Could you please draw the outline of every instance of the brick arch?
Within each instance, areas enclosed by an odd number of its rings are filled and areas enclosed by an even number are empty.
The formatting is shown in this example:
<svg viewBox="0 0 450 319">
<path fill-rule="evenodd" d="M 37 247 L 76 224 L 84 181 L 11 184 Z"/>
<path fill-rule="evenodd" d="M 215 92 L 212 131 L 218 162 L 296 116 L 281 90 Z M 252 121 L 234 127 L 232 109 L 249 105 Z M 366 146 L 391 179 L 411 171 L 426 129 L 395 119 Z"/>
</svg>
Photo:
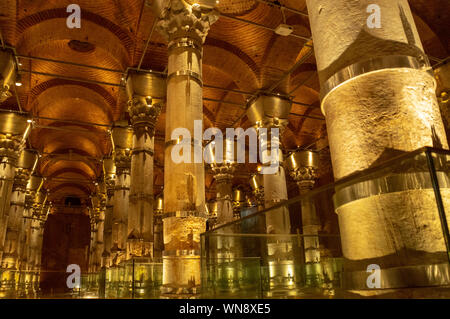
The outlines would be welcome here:
<svg viewBox="0 0 450 319">
<path fill-rule="evenodd" d="M 76 81 L 64 79 L 52 79 L 47 81 L 43 82 L 36 86 L 31 89 L 30 94 L 31 100 L 35 99 L 43 92 L 48 89 L 56 86 L 67 85 L 74 85 L 79 86 L 90 89 L 102 96 L 109 105 L 113 108 L 115 107 L 117 103 L 116 100 L 106 89 L 99 85 L 95 84 Z"/>
<path fill-rule="evenodd" d="M 109 20 L 103 17 L 89 11 L 83 10 L 82 13 L 82 19 L 84 19 L 101 26 L 107 29 L 117 37 L 125 48 L 130 56 L 134 47 L 134 42 L 129 33 L 118 26 Z M 52 19 L 63 18 L 68 18 L 68 13 L 66 12 L 66 8 L 56 8 L 39 12 L 28 16 L 22 19 L 17 22 L 17 32 L 20 34 L 24 32 L 27 29 L 46 20 Z"/>
<path fill-rule="evenodd" d="M 245 77 L 244 83 L 238 86 L 244 89 L 243 84 L 247 84 L 248 87 L 257 88 L 259 87 L 259 83 L 258 79 L 259 69 L 255 62 L 245 53 L 235 46 L 234 46 L 227 42 L 217 39 L 207 38 L 205 43 L 204 50 L 203 63 L 215 67 L 228 74 L 234 79 Z M 243 72 L 238 74 L 238 71 Z M 239 82 L 235 80 L 236 84 Z"/>
</svg>

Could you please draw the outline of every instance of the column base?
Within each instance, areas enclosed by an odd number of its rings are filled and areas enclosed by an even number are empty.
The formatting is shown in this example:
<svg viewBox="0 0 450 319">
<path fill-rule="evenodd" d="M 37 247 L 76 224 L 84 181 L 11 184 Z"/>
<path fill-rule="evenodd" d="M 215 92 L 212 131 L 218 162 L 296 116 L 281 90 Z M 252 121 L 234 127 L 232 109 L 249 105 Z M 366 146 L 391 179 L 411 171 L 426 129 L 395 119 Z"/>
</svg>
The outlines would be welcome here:
<svg viewBox="0 0 450 319">
<path fill-rule="evenodd" d="M 407 289 L 413 289 L 407 287 L 439 287 L 450 286 L 450 265 L 446 263 L 440 264 L 422 265 L 398 267 L 384 269 L 380 269 L 380 289 L 370 289 L 367 284 L 367 278 L 373 273 L 364 271 L 343 272 L 343 288 L 347 290 L 354 291 L 354 290 L 363 291 L 370 295 L 371 291 L 391 289 L 398 289 L 402 288 Z"/>
</svg>

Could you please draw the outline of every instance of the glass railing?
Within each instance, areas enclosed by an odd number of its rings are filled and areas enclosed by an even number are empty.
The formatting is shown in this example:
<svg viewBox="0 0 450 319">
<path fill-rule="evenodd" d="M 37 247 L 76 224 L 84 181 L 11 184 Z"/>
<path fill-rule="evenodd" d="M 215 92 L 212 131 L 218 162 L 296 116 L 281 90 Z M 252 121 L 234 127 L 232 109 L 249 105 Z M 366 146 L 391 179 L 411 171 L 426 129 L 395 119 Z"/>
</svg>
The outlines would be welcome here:
<svg viewBox="0 0 450 319">
<path fill-rule="evenodd" d="M 450 151 L 425 148 L 401 156 L 349 176 L 336 183 L 319 187 L 299 196 L 257 212 L 255 208 L 246 208 L 241 214 L 242 218 L 201 234 L 201 292 L 197 297 L 206 298 L 358 298 L 394 290 L 443 287 L 450 286 L 450 236 L 448 231 L 450 204 Z M 163 260 L 154 261 L 144 258 L 135 258 L 93 274 L 82 274 L 80 286 L 62 294 L 40 295 L 39 280 L 39 273 L 0 270 L 0 292 L 2 298 L 37 298 L 41 297 L 102 298 L 166 298 L 163 283 Z M 65 282 L 68 274 L 62 272 L 60 280 Z M 189 290 L 191 282 L 179 291 Z M 42 271 L 40 277 L 47 275 Z"/>
<path fill-rule="evenodd" d="M 373 288 L 379 293 L 387 290 L 417 287 L 433 287 L 450 285 L 448 226 L 450 206 L 450 152 L 428 148 L 424 148 L 414 152 L 401 155 L 378 166 L 354 174 L 335 183 L 317 188 L 307 193 L 201 234 L 202 254 L 202 296 L 210 298 L 349 298 L 373 295 Z"/>
</svg>

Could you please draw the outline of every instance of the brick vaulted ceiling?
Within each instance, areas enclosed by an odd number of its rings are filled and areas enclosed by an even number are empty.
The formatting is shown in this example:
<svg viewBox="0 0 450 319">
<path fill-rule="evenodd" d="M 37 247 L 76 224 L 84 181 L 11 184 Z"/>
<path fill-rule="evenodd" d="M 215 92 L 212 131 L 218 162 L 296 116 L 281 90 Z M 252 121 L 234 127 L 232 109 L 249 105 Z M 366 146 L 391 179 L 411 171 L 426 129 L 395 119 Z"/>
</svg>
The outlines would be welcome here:
<svg viewBox="0 0 450 319">
<path fill-rule="evenodd" d="M 23 86 L 16 88 L 21 108 L 34 114 L 36 123 L 29 140 L 30 146 L 43 153 L 38 166 L 39 173 L 48 178 L 46 184 L 54 201 L 68 195 L 88 196 L 94 189 L 94 181 L 101 176 L 101 158 L 111 153 L 111 142 L 108 132 L 112 122 L 126 117 L 126 98 L 124 90 L 120 85 L 123 74 L 103 69 L 123 71 L 129 66 L 136 67 L 142 57 L 155 17 L 145 0 L 76 0 L 0 0 L 0 30 L 5 43 L 16 48 L 22 70 Z M 325 135 L 325 122 L 319 108 L 319 87 L 312 44 L 308 18 L 305 0 L 219 0 L 218 9 L 223 15 L 211 28 L 205 43 L 203 64 L 204 82 L 204 126 L 224 128 L 234 126 L 249 127 L 245 112 L 246 99 L 250 97 L 238 91 L 253 92 L 272 89 L 274 93 L 291 94 L 295 102 L 283 140 L 284 148 L 289 149 L 312 144 Z M 450 50 L 448 36 L 450 4 L 449 0 L 410 0 L 410 4 L 427 54 L 435 61 L 446 58 Z M 165 41 L 158 33 L 153 32 L 143 59 L 142 68 L 163 71 L 167 64 L 167 49 Z M 163 180 L 163 140 L 165 117 L 163 111 L 157 126 L 155 153 L 155 192 L 159 193 Z M 81 8 L 81 29 L 66 28 L 66 6 L 76 2 Z M 283 22 L 293 26 L 295 36 L 281 37 L 270 31 Z M 247 183 L 246 175 L 255 168 L 246 166 L 239 169 L 235 183 Z M 4 109 L 20 109 L 15 95 L 0 106 Z M 208 173 L 206 184 L 210 188 L 209 197 L 213 196 L 214 182 Z M 100 67 L 88 68 L 72 64 L 56 63 L 50 59 Z M 282 11 L 279 5 L 294 9 Z M 29 59 L 34 56 L 43 59 Z"/>
</svg>

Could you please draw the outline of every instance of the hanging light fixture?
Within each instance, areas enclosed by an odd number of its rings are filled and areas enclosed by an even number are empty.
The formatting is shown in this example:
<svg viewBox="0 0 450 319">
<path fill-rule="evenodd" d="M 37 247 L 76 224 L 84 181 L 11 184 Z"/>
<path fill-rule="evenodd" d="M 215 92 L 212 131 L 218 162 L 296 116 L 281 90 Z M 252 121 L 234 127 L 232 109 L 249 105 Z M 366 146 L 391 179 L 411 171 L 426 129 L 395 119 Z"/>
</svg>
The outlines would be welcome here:
<svg viewBox="0 0 450 319">
<path fill-rule="evenodd" d="M 18 87 L 22 86 L 22 77 L 20 73 L 19 72 L 16 76 L 15 85 Z"/>
</svg>

